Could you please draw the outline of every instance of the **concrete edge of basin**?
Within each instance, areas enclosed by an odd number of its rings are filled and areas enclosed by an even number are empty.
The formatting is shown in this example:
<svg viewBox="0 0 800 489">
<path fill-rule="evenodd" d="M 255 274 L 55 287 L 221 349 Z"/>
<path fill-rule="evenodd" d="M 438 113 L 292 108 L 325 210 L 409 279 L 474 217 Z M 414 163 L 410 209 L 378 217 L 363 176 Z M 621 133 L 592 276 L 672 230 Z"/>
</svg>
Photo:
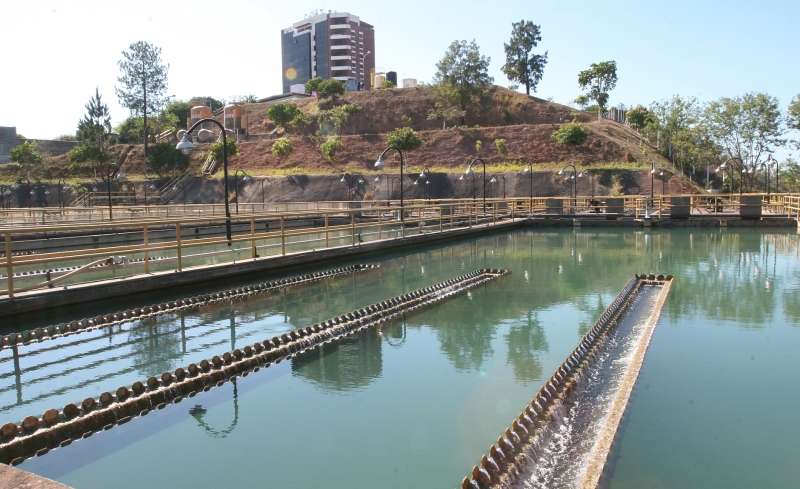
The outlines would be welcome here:
<svg viewBox="0 0 800 489">
<path fill-rule="evenodd" d="M 37 475 L 8 465 L 0 464 L 0 487 L 9 488 L 22 488 L 51 489 L 70 489 L 70 487 L 46 478 Z"/>
</svg>

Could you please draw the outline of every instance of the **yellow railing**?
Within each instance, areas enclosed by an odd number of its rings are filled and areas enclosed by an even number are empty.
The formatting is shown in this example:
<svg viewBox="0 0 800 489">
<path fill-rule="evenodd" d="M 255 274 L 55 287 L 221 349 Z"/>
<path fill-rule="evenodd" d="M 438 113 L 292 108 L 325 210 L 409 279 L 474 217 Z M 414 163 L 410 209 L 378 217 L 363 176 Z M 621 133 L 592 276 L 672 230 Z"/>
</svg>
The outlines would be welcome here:
<svg viewBox="0 0 800 489">
<path fill-rule="evenodd" d="M 350 208 L 271 213 L 241 213 L 231 219 L 234 230 L 230 244 L 223 235 L 225 217 L 193 217 L 184 215 L 161 219 L 134 219 L 123 221 L 88 223 L 63 223 L 30 227 L 0 228 L 4 241 L 5 255 L 3 259 L 5 290 L 0 290 L 0 297 L 39 288 L 59 286 L 165 271 L 182 271 L 186 268 L 270 256 L 278 256 L 293 252 L 344 246 L 356 246 L 369 241 L 426 233 L 440 233 L 459 228 L 513 219 L 523 203 L 515 201 L 480 201 L 450 202 L 444 204 L 406 205 L 401 219 L 399 206 L 373 205 Z M 35 254 L 24 254 L 23 245 L 28 237 L 57 234 L 72 240 L 62 242 L 50 249 L 47 242 L 34 241 Z"/>
</svg>

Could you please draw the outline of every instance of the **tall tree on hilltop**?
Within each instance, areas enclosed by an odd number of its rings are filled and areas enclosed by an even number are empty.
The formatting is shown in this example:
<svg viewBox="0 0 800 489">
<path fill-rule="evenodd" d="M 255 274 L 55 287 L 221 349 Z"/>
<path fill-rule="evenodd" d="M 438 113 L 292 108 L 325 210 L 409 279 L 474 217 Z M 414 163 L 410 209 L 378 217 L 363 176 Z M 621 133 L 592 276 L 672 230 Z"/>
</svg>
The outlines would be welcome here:
<svg viewBox="0 0 800 489">
<path fill-rule="evenodd" d="M 107 145 L 110 137 L 111 127 L 109 110 L 106 104 L 102 103 L 101 97 L 96 87 L 96 93 L 85 106 L 87 112 L 83 119 L 79 121 L 76 133 L 76 140 L 83 144 L 100 147 Z"/>
<path fill-rule="evenodd" d="M 580 72 L 578 78 L 579 85 L 582 90 L 588 91 L 587 98 L 595 101 L 598 108 L 598 120 L 601 120 L 609 99 L 608 91 L 615 89 L 617 80 L 616 67 L 616 62 L 613 60 L 590 65 L 590 69 L 586 70 Z"/>
<path fill-rule="evenodd" d="M 528 21 L 523 20 L 518 23 L 512 23 L 512 33 L 509 44 L 504 44 L 506 63 L 502 69 L 509 80 L 518 82 L 526 86 L 526 95 L 530 95 L 531 89 L 536 93 L 536 88 L 543 75 L 544 68 L 547 62 L 547 50 L 543 55 L 531 54 L 532 50 L 541 40 L 540 26 Z"/>
<path fill-rule="evenodd" d="M 162 64 L 161 56 L 161 49 L 143 41 L 139 41 L 130 45 L 128 52 L 122 52 L 123 58 L 117 62 L 122 74 L 118 79 L 121 88 L 115 86 L 115 91 L 120 100 L 121 104 L 135 114 L 143 116 L 144 130 L 144 157 L 147 158 L 147 113 L 158 113 L 166 101 L 164 95 L 166 91 L 169 65 Z"/>
<path fill-rule="evenodd" d="M 480 55 L 479 48 L 474 39 L 470 44 L 465 41 L 454 41 L 448 48 L 443 59 L 436 64 L 437 72 L 434 78 L 435 82 L 449 86 L 452 90 L 447 91 L 453 98 L 453 102 L 458 104 L 464 112 L 468 104 L 481 97 L 487 86 L 493 82 L 493 78 L 488 75 L 488 68 L 491 58 Z M 464 115 L 462 117 L 462 125 L 466 123 Z"/>
</svg>

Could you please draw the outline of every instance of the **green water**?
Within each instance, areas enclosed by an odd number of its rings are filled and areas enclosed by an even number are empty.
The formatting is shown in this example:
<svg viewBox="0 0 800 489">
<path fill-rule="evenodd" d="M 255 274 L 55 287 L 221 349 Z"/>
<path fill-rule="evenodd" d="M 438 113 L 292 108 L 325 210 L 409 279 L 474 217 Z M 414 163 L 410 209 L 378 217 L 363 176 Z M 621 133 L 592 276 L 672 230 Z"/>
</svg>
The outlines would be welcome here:
<svg viewBox="0 0 800 489">
<path fill-rule="evenodd" d="M 398 253 L 367 261 L 381 264 L 380 270 L 326 281 L 230 310 L 194 316 L 161 317 L 158 330 L 133 327 L 99 337 L 74 336 L 59 348 L 28 357 L 36 383 L 21 382 L 22 405 L 17 404 L 10 358 L 4 362 L 0 401 L 4 421 L 83 399 L 85 392 L 100 392 L 237 347 L 481 267 L 512 269 L 514 273 L 376 331 L 369 331 L 316 355 L 282 363 L 63 448 L 25 462 L 19 467 L 76 487 L 198 487 L 252 485 L 263 487 L 456 487 L 635 272 L 671 273 L 677 277 L 649 352 L 604 483 L 613 487 L 793 487 L 797 472 L 800 386 L 790 377 L 800 364 L 792 348 L 800 343 L 800 305 L 796 234 L 719 231 L 625 232 L 557 231 L 520 231 Z M 45 360 L 51 363 L 55 379 L 34 367 Z M 81 362 L 89 359 L 94 367 L 82 378 Z M 188 411 L 197 403 L 207 411 L 193 416 Z M 71 369 L 58 362 L 68 357 Z"/>
</svg>

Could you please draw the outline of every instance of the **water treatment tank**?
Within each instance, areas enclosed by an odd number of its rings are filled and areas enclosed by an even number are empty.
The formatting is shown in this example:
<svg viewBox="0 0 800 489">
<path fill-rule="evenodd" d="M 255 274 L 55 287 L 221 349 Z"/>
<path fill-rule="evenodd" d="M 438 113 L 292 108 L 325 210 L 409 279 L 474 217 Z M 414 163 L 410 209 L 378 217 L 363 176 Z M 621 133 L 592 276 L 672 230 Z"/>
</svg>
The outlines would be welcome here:
<svg viewBox="0 0 800 489">
<path fill-rule="evenodd" d="M 408 79 L 403 79 L 401 83 L 402 88 L 413 88 L 417 86 L 417 80 L 413 78 L 406 78 Z"/>
<path fill-rule="evenodd" d="M 376 74 L 374 78 L 374 82 L 373 87 L 377 88 L 381 88 L 381 84 L 384 80 L 384 76 L 381 74 Z"/>
<path fill-rule="evenodd" d="M 397 79 L 397 73 L 393 71 L 390 71 L 386 73 L 386 79 L 387 79 L 396 87 L 398 86 Z"/>
<path fill-rule="evenodd" d="M 232 104 L 224 107 L 224 125 L 226 129 L 230 129 L 236 136 L 246 134 L 247 122 L 247 117 L 245 109 L 241 106 L 236 104 Z"/>
<path fill-rule="evenodd" d="M 213 114 L 211 108 L 204 106 L 194 106 L 190 111 L 190 126 L 197 122 L 198 120 L 206 118 L 212 118 Z M 213 128 L 213 123 L 203 123 L 202 128 L 209 129 Z"/>
</svg>

